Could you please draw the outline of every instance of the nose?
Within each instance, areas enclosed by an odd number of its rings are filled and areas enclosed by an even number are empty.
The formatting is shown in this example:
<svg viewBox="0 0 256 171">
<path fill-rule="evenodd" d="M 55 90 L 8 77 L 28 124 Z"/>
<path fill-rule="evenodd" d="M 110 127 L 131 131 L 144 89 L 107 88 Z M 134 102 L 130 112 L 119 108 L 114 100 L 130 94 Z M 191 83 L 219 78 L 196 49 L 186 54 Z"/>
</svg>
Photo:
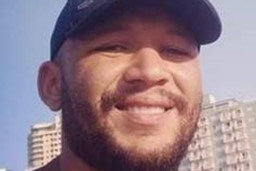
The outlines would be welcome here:
<svg viewBox="0 0 256 171">
<path fill-rule="evenodd" d="M 148 86 L 156 85 L 160 85 L 164 84 L 168 81 L 169 75 L 164 64 L 166 61 L 163 60 L 160 55 L 155 49 L 148 47 L 144 48 L 142 48 L 136 51 L 133 56 L 133 60 L 132 64 L 128 67 L 124 75 L 124 77 L 125 81 L 131 83 L 131 82 L 135 82 L 142 83 Z"/>
</svg>

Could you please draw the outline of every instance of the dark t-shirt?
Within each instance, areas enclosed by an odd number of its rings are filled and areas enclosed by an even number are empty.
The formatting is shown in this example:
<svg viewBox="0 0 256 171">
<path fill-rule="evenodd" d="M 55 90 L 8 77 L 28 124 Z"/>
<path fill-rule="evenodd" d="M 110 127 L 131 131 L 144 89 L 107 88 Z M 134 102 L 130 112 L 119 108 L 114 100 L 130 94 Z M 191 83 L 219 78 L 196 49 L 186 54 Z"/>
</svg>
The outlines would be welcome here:
<svg viewBox="0 0 256 171">
<path fill-rule="evenodd" d="M 51 161 L 51 162 L 44 166 L 38 169 L 34 170 L 35 171 L 62 171 L 60 169 L 59 162 L 59 158 L 58 157 L 54 159 Z"/>
</svg>

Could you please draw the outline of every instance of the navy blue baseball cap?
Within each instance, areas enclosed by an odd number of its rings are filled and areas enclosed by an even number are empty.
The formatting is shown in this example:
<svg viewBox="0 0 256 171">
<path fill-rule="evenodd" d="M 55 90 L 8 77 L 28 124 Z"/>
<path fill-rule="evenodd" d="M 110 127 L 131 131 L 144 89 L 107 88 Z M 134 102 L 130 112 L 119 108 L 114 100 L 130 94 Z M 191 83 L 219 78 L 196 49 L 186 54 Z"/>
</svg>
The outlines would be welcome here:
<svg viewBox="0 0 256 171">
<path fill-rule="evenodd" d="M 56 23 L 51 39 L 51 60 L 53 60 L 58 52 L 63 43 L 70 37 L 78 32 L 92 21 L 98 19 L 94 16 L 100 15 L 104 15 L 104 11 L 105 12 L 112 7 L 117 4 L 129 5 L 130 4 L 136 5 L 137 2 L 141 5 L 145 4 L 150 4 L 163 3 L 166 8 L 174 15 L 182 20 L 190 30 L 194 36 L 199 45 L 202 45 L 211 43 L 218 39 L 221 33 L 221 22 L 219 17 L 215 9 L 211 3 L 207 0 L 68 0 L 61 12 Z"/>
</svg>

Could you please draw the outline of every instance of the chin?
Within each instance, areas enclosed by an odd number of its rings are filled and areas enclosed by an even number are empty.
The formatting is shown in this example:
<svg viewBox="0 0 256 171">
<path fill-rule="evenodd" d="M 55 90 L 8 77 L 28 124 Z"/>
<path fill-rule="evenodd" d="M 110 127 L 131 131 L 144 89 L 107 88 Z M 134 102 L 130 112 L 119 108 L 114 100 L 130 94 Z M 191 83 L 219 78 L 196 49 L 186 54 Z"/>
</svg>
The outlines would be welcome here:
<svg viewBox="0 0 256 171">
<path fill-rule="evenodd" d="M 113 106 L 111 103 L 107 105 L 103 105 L 104 110 L 100 110 L 84 99 L 75 98 L 66 93 L 63 93 L 63 107 L 62 111 L 63 115 L 63 130 L 68 147 L 72 151 L 74 155 L 81 159 L 82 162 L 87 164 L 97 170 L 112 171 L 165 171 L 176 170 L 179 164 L 186 152 L 187 147 L 195 132 L 199 111 L 199 105 L 189 107 L 188 103 L 180 103 L 181 100 L 177 99 L 177 104 L 181 104 L 178 109 L 179 112 L 172 112 L 172 116 L 169 112 L 163 112 L 163 116 L 156 116 L 153 122 L 147 120 L 153 115 L 140 117 L 138 122 L 137 110 L 143 110 L 134 107 L 128 113 L 126 108 L 120 108 L 120 106 L 131 106 L 130 102 L 124 103 L 118 107 L 121 111 L 113 113 Z M 155 109 L 143 108 L 145 110 L 157 111 Z M 155 124 L 157 120 L 162 124 Z M 128 115 L 132 113 L 132 116 Z"/>
</svg>

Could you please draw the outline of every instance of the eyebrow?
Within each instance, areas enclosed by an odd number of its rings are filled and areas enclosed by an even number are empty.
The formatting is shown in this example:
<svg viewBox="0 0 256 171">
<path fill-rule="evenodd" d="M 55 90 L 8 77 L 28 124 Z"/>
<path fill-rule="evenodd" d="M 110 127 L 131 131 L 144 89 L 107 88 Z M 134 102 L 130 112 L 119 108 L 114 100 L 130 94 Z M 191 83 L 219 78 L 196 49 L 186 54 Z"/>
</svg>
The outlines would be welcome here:
<svg viewBox="0 0 256 171">
<path fill-rule="evenodd" d="M 177 35 L 183 37 L 192 37 L 190 36 L 194 35 L 187 30 L 179 28 L 181 29 L 177 28 L 174 28 L 176 29 L 169 29 L 167 32 L 168 34 L 173 35 Z"/>
<path fill-rule="evenodd" d="M 185 36 L 190 35 L 186 32 L 181 30 L 174 29 L 176 30 L 173 29 L 171 29 L 166 32 L 171 35 L 176 35 L 184 37 Z"/>
<path fill-rule="evenodd" d="M 174 35 L 180 37 L 189 41 L 196 42 L 194 43 L 198 44 L 199 49 L 198 47 L 199 50 L 200 48 L 200 46 L 197 41 L 193 33 L 185 28 L 186 29 L 180 29 L 182 28 L 178 29 L 180 28 L 174 28 L 176 29 L 171 29 L 166 32 L 170 35 Z"/>
</svg>

